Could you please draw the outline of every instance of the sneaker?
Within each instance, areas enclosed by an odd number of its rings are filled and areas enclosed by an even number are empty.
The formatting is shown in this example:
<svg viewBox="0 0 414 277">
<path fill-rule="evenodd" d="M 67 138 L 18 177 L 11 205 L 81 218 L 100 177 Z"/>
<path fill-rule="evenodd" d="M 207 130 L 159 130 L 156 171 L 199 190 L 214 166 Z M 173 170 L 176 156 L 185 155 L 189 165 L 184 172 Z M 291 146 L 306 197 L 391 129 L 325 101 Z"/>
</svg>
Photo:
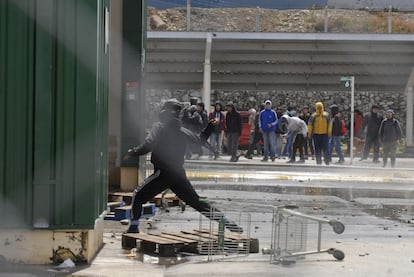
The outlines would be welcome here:
<svg viewBox="0 0 414 277">
<path fill-rule="evenodd" d="M 324 161 L 325 165 L 329 165 L 330 164 L 329 161 Z"/>
<path fill-rule="evenodd" d="M 139 230 L 138 225 L 130 225 L 128 229 L 122 233 L 125 233 L 123 234 L 130 233 L 139 233 Z"/>
<path fill-rule="evenodd" d="M 337 164 L 342 164 L 346 161 L 342 160 L 340 160 L 335 163 Z"/>
<path fill-rule="evenodd" d="M 272 162 L 275 161 L 275 157 L 271 157 L 271 160 Z"/>
<path fill-rule="evenodd" d="M 253 159 L 252 155 L 245 155 L 243 156 L 247 159 Z"/>
<path fill-rule="evenodd" d="M 264 158 L 260 161 L 265 162 L 269 161 L 268 160 L 268 158 Z"/>
<path fill-rule="evenodd" d="M 295 160 L 289 160 L 285 163 L 295 163 Z"/>
</svg>

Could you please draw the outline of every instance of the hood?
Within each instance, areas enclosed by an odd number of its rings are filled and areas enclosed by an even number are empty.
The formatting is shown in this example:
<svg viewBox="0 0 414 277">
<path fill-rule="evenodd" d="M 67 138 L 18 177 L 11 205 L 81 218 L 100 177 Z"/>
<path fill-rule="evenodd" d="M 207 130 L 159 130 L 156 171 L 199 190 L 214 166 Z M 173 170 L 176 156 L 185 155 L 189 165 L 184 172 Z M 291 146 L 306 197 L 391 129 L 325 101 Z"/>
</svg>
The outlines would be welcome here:
<svg viewBox="0 0 414 277">
<path fill-rule="evenodd" d="M 272 106 L 272 102 L 270 100 L 266 100 L 265 102 L 265 106 L 266 104 L 270 104 L 270 109 Z"/>
<path fill-rule="evenodd" d="M 226 108 L 228 106 L 232 107 L 233 111 L 236 111 L 236 108 L 233 102 L 230 102 L 226 104 Z"/>
<path fill-rule="evenodd" d="M 290 122 L 292 118 L 291 116 L 290 118 L 290 116 L 286 114 L 281 117 L 282 120 L 282 124 L 284 121 L 287 121 L 289 124 Z"/>
<path fill-rule="evenodd" d="M 223 107 L 221 103 L 220 102 L 216 102 L 214 106 L 215 111 L 222 111 L 223 109 Z M 219 110 L 217 110 L 217 108 L 215 107 L 219 106 Z"/>
<path fill-rule="evenodd" d="M 324 107 L 322 102 L 318 102 L 315 104 L 316 114 L 323 114 L 324 110 Z"/>
</svg>

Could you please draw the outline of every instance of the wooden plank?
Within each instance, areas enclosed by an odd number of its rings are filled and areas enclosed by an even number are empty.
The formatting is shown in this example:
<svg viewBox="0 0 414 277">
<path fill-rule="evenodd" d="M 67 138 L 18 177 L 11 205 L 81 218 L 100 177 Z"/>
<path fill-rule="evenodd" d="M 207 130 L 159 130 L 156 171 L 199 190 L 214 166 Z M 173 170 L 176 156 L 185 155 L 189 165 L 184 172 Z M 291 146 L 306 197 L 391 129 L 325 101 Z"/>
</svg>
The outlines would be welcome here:
<svg viewBox="0 0 414 277">
<path fill-rule="evenodd" d="M 169 233 L 164 233 L 164 232 L 158 235 L 161 237 L 167 238 L 180 241 L 184 243 L 197 243 L 198 241 L 198 240 L 186 238 L 177 236 Z"/>
</svg>

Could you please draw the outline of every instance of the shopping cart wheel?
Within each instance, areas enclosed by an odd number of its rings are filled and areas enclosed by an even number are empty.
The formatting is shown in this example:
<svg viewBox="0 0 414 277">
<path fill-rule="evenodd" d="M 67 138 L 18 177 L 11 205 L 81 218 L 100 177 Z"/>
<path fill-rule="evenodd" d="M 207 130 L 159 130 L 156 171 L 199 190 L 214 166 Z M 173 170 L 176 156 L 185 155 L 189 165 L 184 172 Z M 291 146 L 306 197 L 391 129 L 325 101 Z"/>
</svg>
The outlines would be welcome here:
<svg viewBox="0 0 414 277">
<path fill-rule="evenodd" d="M 332 220 L 328 223 L 333 227 L 333 231 L 337 234 L 340 234 L 344 232 L 345 228 L 344 224 L 341 223 L 341 222 L 334 220 Z"/>
<path fill-rule="evenodd" d="M 342 250 L 334 249 L 332 254 L 334 258 L 335 258 L 340 261 L 341 259 L 342 261 L 345 257 L 345 256 L 344 252 L 340 251 Z"/>
</svg>

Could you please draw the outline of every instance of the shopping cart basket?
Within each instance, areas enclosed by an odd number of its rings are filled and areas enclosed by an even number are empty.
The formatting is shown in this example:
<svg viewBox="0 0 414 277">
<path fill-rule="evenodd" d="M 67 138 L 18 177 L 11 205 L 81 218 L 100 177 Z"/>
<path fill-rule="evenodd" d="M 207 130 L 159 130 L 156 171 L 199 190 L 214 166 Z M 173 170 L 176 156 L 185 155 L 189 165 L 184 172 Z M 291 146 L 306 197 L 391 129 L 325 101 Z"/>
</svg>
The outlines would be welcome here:
<svg viewBox="0 0 414 277">
<path fill-rule="evenodd" d="M 288 205 L 286 206 L 282 206 L 274 207 L 272 230 L 271 247 L 269 254 L 271 254 L 271 263 L 277 263 L 288 264 L 296 262 L 297 258 L 302 258 L 306 255 L 324 253 L 330 254 L 338 260 L 344 260 L 345 254 L 340 250 L 333 248 L 321 249 L 322 235 L 322 230 L 323 224 L 327 224 L 331 225 L 335 233 L 340 234 L 344 232 L 345 227 L 341 222 L 334 220 L 328 220 L 304 214 L 294 210 L 298 206 Z M 308 241 L 308 237 L 311 233 L 316 234 L 317 238 L 316 248 L 315 250 L 314 242 Z M 313 250 L 308 250 L 311 245 L 313 246 Z"/>
</svg>

